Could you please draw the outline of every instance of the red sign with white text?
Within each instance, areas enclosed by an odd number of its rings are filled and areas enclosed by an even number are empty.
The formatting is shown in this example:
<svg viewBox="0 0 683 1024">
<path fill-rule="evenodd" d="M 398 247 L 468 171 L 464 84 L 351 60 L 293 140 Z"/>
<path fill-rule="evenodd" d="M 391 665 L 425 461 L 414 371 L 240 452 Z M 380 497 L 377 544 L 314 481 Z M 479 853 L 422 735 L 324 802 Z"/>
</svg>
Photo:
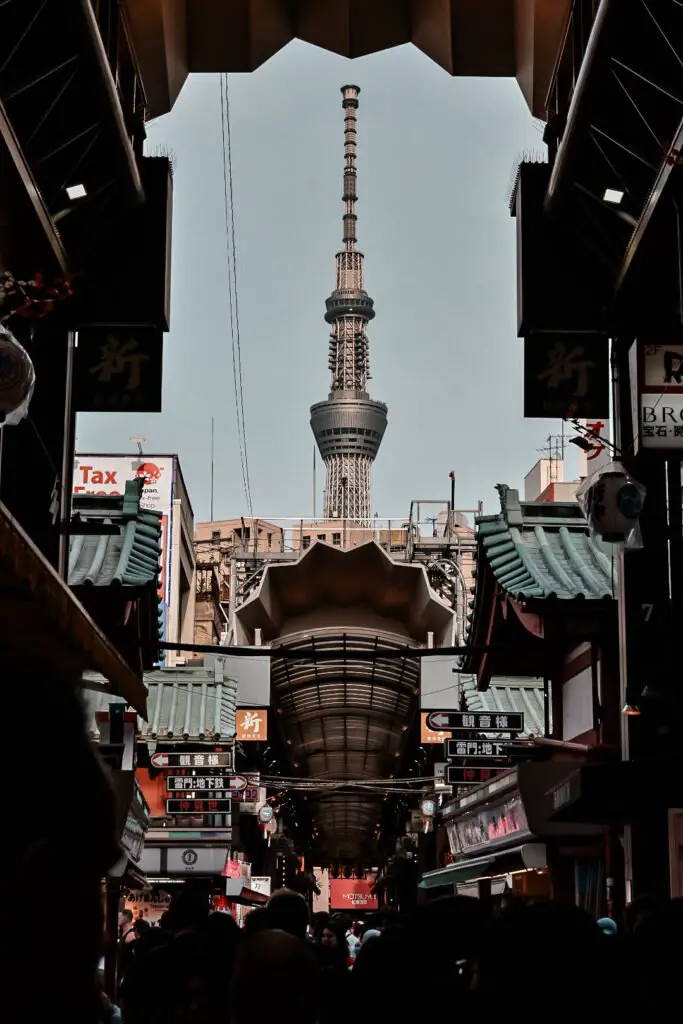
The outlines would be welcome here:
<svg viewBox="0 0 683 1024">
<path fill-rule="evenodd" d="M 359 910 L 378 910 L 378 899 L 371 891 L 375 881 L 371 879 L 331 879 L 330 884 L 330 909 L 350 911 Z"/>
</svg>

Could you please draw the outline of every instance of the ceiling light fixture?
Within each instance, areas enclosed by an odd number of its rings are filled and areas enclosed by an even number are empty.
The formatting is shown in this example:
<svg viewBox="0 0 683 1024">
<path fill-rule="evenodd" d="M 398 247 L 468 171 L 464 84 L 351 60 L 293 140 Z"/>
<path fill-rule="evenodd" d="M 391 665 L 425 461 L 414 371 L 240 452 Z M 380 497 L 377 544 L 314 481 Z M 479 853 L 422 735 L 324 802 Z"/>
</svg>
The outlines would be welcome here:
<svg viewBox="0 0 683 1024">
<path fill-rule="evenodd" d="M 603 201 L 618 205 L 621 203 L 624 197 L 624 191 L 608 188 L 604 191 Z"/>
<path fill-rule="evenodd" d="M 66 188 L 67 196 L 72 200 L 83 198 L 87 195 L 87 190 L 83 184 L 75 184 Z"/>
</svg>

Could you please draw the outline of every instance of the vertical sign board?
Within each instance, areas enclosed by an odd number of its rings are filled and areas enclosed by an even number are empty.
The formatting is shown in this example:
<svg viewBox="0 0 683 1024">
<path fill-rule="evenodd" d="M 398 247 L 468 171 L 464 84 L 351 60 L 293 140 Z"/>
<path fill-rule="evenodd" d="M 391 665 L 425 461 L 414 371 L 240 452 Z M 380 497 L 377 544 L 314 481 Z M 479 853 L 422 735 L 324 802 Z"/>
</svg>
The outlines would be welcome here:
<svg viewBox="0 0 683 1024">
<path fill-rule="evenodd" d="M 236 742 L 258 742 L 268 740 L 268 709 L 238 708 L 236 712 Z"/>
<path fill-rule="evenodd" d="M 174 489 L 176 457 L 172 456 L 145 455 L 138 457 L 127 455 L 101 455 L 85 453 L 76 455 L 74 460 L 73 495 L 92 494 L 117 495 L 124 493 L 126 481 L 141 476 L 145 479 L 141 503 L 142 508 L 160 512 L 162 516 L 162 547 L 160 563 L 160 593 L 164 606 L 164 639 L 166 639 L 166 627 L 171 591 L 171 581 Z"/>
<path fill-rule="evenodd" d="M 80 412 L 160 412 L 162 407 L 163 332 L 159 329 L 139 327 L 121 329 L 97 328 L 82 328 L 79 332 L 74 364 L 74 398 L 76 410 Z"/>
<path fill-rule="evenodd" d="M 610 382 L 609 353 L 609 339 L 603 335 L 575 334 L 537 334 L 524 338 L 524 417 L 529 418 L 607 418 L 609 414 Z"/>
<path fill-rule="evenodd" d="M 639 338 L 633 345 L 629 354 L 633 409 L 633 429 L 636 452 L 651 452 L 665 457 L 669 455 L 680 455 L 683 450 L 683 344 L 650 344 Z"/>
</svg>

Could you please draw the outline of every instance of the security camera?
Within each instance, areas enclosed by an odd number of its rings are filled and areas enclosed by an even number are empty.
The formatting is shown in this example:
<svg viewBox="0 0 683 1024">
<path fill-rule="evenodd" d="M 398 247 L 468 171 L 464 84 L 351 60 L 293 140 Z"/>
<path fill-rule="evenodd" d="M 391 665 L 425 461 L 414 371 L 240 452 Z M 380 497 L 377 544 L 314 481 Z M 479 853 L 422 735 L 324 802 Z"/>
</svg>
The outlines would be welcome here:
<svg viewBox="0 0 683 1024">
<path fill-rule="evenodd" d="M 638 483 L 631 479 L 620 464 L 613 463 L 587 483 L 583 492 L 584 510 L 591 529 L 606 542 L 615 543 L 624 542 L 633 532 L 637 526 L 645 500 L 645 489 Z"/>
</svg>

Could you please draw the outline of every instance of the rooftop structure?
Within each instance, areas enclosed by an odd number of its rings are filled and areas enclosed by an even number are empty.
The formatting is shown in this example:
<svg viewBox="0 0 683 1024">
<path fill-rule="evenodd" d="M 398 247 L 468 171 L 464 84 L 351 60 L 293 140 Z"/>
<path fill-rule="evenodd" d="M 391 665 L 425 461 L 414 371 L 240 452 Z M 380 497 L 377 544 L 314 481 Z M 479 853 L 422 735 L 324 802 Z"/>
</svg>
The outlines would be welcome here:
<svg viewBox="0 0 683 1024">
<path fill-rule="evenodd" d="M 387 423 L 387 406 L 371 399 L 367 390 L 369 378 L 369 343 L 366 330 L 368 322 L 374 318 L 373 301 L 364 289 L 363 254 L 357 250 L 356 215 L 357 187 L 356 158 L 357 110 L 360 87 L 346 84 L 343 90 L 345 164 L 343 182 L 343 249 L 336 254 L 336 288 L 327 300 L 325 320 L 332 326 L 329 348 L 330 392 L 327 400 L 311 407 L 311 424 L 319 450 L 327 469 L 323 519 L 350 519 L 367 524 L 371 517 L 371 470 L 383 438 Z"/>
</svg>

